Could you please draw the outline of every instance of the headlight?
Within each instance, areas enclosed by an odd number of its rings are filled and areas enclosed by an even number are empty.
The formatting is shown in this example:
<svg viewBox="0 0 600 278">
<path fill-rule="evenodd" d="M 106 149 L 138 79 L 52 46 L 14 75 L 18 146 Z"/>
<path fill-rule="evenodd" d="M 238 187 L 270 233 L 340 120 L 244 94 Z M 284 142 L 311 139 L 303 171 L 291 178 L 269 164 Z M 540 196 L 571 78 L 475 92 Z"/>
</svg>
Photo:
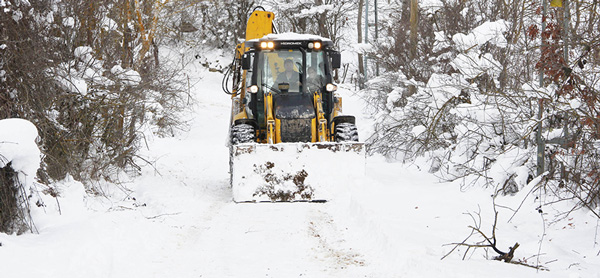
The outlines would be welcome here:
<svg viewBox="0 0 600 278">
<path fill-rule="evenodd" d="M 260 47 L 263 49 L 273 49 L 274 47 L 274 42 L 272 41 L 264 41 L 260 42 Z"/>
<path fill-rule="evenodd" d="M 326 86 L 326 90 L 329 92 L 333 92 L 337 90 L 337 86 L 333 84 L 329 83 Z"/>
<path fill-rule="evenodd" d="M 257 93 L 259 88 L 258 87 L 257 85 L 253 85 L 249 87 L 248 90 L 252 93 Z"/>
<path fill-rule="evenodd" d="M 321 47 L 321 42 L 315 42 L 314 45 L 315 50 L 316 49 L 320 49 Z"/>
</svg>

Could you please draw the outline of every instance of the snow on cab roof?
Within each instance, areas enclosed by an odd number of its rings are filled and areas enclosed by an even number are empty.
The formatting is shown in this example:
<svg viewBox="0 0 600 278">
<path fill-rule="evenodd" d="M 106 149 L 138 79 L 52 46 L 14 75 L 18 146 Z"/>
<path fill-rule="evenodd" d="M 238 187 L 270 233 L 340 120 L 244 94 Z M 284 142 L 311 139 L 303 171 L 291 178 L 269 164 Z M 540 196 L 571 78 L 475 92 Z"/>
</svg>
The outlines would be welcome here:
<svg viewBox="0 0 600 278">
<path fill-rule="evenodd" d="M 317 35 L 307 34 L 302 34 L 291 32 L 285 32 L 287 33 L 275 34 L 268 34 L 261 38 L 262 39 L 255 39 L 247 41 L 249 42 L 257 42 L 260 40 L 265 40 L 282 41 L 294 41 L 315 40 L 319 40 L 323 42 L 327 41 L 331 41 L 330 39 L 322 37 Z"/>
</svg>

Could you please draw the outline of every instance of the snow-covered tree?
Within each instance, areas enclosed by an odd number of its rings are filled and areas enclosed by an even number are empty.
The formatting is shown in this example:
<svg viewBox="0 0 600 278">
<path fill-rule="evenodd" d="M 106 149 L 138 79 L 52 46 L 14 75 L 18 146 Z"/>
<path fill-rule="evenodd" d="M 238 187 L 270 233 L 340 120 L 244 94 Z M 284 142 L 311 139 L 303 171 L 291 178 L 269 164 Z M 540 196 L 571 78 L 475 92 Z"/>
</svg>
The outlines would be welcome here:
<svg viewBox="0 0 600 278">
<path fill-rule="evenodd" d="M 597 50 L 599 31 L 590 29 L 591 24 L 597 24 L 598 4 L 576 2 L 571 7 L 571 17 L 565 17 L 567 10 L 557 7 L 550 7 L 546 17 L 542 18 L 543 8 L 539 1 L 517 0 L 506 2 L 484 1 L 426 1 L 420 6 L 418 33 L 417 57 L 410 57 L 409 1 L 398 1 L 386 6 L 380 32 L 384 34 L 375 45 L 373 55 L 383 70 L 382 75 L 371 79 L 362 93 L 375 110 L 375 133 L 369 140 L 371 150 L 405 160 L 412 160 L 420 156 L 427 156 L 431 162 L 430 170 L 449 180 L 466 177 L 465 182 L 489 185 L 506 193 L 517 191 L 536 175 L 536 138 L 538 106 L 541 102 L 543 141 L 547 143 L 545 156 L 548 181 L 576 195 L 582 205 L 593 207 L 599 202 L 597 164 L 598 116 L 597 111 L 598 73 Z M 542 19 L 547 26 L 541 34 Z M 540 71 L 544 79 L 540 85 Z"/>
</svg>

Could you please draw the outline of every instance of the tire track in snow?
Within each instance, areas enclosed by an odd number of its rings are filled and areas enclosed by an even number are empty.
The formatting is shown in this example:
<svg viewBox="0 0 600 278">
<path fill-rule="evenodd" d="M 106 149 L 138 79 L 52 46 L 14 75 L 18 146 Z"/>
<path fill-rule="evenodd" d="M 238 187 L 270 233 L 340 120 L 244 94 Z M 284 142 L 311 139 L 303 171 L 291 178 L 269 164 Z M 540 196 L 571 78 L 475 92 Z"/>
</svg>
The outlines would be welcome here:
<svg viewBox="0 0 600 278">
<path fill-rule="evenodd" d="M 164 265 L 177 265 L 196 277 L 322 277 L 349 277 L 355 277 L 356 269 L 367 265 L 363 256 L 351 247 L 344 237 L 347 232 L 340 228 L 328 213 L 326 204 L 286 203 L 237 204 L 219 200 L 197 216 L 181 220 L 183 224 L 177 232 L 177 245 L 171 250 L 167 250 L 170 262 Z"/>
<path fill-rule="evenodd" d="M 361 267 L 366 265 L 364 256 L 352 248 L 346 240 L 345 235 L 348 230 L 338 227 L 333 218 L 326 212 L 322 210 L 318 210 L 309 216 L 309 234 L 317 240 L 316 248 L 312 248 L 317 251 L 317 257 L 326 262 L 329 267 L 337 269 L 344 269 L 355 266 L 356 267 Z"/>
</svg>

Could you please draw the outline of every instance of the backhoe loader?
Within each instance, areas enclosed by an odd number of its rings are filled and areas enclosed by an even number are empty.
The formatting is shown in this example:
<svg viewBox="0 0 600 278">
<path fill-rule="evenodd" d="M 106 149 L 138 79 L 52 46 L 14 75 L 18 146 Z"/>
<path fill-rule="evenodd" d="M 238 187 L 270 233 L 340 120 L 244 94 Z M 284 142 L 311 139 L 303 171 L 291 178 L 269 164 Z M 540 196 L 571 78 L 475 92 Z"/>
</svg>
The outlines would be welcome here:
<svg viewBox="0 0 600 278">
<path fill-rule="evenodd" d="M 273 33 L 273 20 L 275 16 L 272 12 L 255 9 L 249 18 L 246 28 L 246 41 L 237 45 L 234 60 L 223 80 L 223 89 L 232 96 L 232 105 L 229 136 L 230 160 L 230 179 L 234 202 L 282 202 L 301 201 L 323 202 L 333 197 L 333 188 L 353 174 L 364 172 L 364 144 L 360 143 L 354 117 L 342 114 L 342 100 L 336 91 L 337 87 L 334 83 L 334 71 L 340 67 L 341 54 L 333 49 L 333 42 L 329 39 L 314 35 L 290 33 L 277 34 Z"/>
</svg>

